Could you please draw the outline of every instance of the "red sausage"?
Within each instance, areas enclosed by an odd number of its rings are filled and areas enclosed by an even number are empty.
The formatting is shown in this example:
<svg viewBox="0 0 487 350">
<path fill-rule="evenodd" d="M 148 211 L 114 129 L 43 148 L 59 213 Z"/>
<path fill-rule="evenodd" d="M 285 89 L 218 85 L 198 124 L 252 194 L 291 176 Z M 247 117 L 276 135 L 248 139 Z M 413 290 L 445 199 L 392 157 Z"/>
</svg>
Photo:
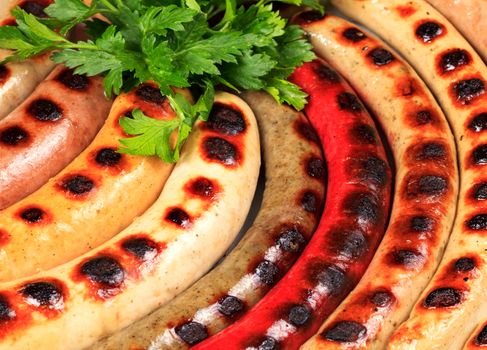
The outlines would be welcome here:
<svg viewBox="0 0 487 350">
<path fill-rule="evenodd" d="M 328 169 L 328 190 L 324 213 L 318 228 L 308 246 L 292 269 L 258 304 L 236 323 L 215 336 L 196 346 L 194 350 L 270 349 L 296 349 L 308 338 L 314 334 L 324 320 L 338 305 L 358 281 L 364 272 L 384 232 L 388 214 L 391 188 L 390 171 L 382 145 L 372 120 L 359 100 L 340 76 L 321 61 L 316 60 L 297 69 L 290 79 L 311 96 L 305 111 L 323 143 Z M 309 163 L 308 170 L 318 176 L 322 173 L 317 165 Z"/>
</svg>

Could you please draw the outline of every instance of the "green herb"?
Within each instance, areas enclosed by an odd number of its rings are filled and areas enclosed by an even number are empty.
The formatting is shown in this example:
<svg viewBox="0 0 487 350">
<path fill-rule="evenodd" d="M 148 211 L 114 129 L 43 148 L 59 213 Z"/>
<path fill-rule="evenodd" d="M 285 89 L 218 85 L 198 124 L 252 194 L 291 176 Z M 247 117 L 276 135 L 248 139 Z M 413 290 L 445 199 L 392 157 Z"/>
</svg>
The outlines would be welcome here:
<svg viewBox="0 0 487 350">
<path fill-rule="evenodd" d="M 151 80 L 158 84 L 162 93 L 167 96 L 178 117 L 171 121 L 160 121 L 149 118 L 140 111 L 135 111 L 133 119 L 121 118 L 121 124 L 125 131 L 134 137 L 121 140 L 122 145 L 121 152 L 142 155 L 156 155 L 169 162 L 177 161 L 180 149 L 197 119 L 206 120 L 213 103 L 215 86 L 221 84 L 233 90 L 255 89 L 268 91 L 277 101 L 302 109 L 306 102 L 306 95 L 295 85 L 286 80 L 295 67 L 314 58 L 310 45 L 303 37 L 303 32 L 297 26 L 291 26 L 273 10 L 272 0 L 261 0 L 257 2 L 230 0 L 93 0 L 89 7 L 80 0 L 56 0 L 45 11 L 48 17 L 40 19 L 18 8 L 12 11 L 18 25 L 0 27 L 0 48 L 11 49 L 13 53 L 4 62 L 26 59 L 44 52 L 52 51 L 52 60 L 75 69 L 76 73 L 90 76 L 104 74 L 104 87 L 107 95 L 118 94 L 146 81 Z M 191 87 L 199 87 L 202 92 L 194 105 L 189 104 L 180 94 L 174 93 L 173 88 Z M 68 37 L 69 30 L 79 23 L 84 23 L 92 40 L 73 42 Z M 307 6 L 323 11 L 318 0 L 280 0 L 284 3 Z M 178 130 L 177 144 L 173 148 L 168 141 L 173 130 Z M 109 22 L 92 18 L 98 14 L 103 15 Z"/>
</svg>

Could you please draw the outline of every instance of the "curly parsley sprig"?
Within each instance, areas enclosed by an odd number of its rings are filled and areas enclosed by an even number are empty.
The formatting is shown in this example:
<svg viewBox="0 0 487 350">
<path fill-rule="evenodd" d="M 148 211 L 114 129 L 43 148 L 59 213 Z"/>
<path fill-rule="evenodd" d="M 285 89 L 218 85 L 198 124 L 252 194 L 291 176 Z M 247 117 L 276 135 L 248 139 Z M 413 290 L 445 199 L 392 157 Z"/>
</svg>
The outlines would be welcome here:
<svg viewBox="0 0 487 350">
<path fill-rule="evenodd" d="M 140 110 L 133 113 L 133 119 L 121 118 L 121 125 L 127 133 L 135 136 L 121 140 L 121 152 L 139 155 L 156 155 L 168 162 L 176 162 L 183 144 L 198 119 L 207 120 L 214 98 L 215 86 L 222 84 L 235 91 L 247 89 L 265 90 L 281 103 L 287 103 L 301 110 L 306 102 L 306 94 L 295 85 L 286 80 L 295 67 L 314 58 L 310 44 L 304 39 L 302 30 L 287 23 L 272 6 L 272 0 L 249 1 L 241 0 L 93 0 L 89 7 L 80 0 L 56 0 L 44 10 L 48 17 L 40 19 L 18 8 L 12 10 L 18 25 L 0 27 L 0 48 L 12 50 L 12 54 L 3 62 L 23 60 L 45 52 L 52 52 L 52 60 L 75 69 L 76 73 L 91 76 L 100 74 L 104 75 L 104 88 L 107 95 L 118 94 L 146 81 L 151 80 L 158 84 L 162 93 L 167 96 L 178 117 L 175 121 L 161 121 L 147 117 Z M 90 40 L 74 42 L 69 39 L 68 32 L 79 23 L 85 23 Z M 202 93 L 194 104 L 189 104 L 174 88 L 199 87 Z M 305 6 L 324 11 L 318 0 L 280 0 L 284 3 Z M 169 141 L 171 133 L 178 130 L 177 144 L 172 148 Z M 99 19 L 94 15 L 101 15 L 109 21 Z"/>
</svg>

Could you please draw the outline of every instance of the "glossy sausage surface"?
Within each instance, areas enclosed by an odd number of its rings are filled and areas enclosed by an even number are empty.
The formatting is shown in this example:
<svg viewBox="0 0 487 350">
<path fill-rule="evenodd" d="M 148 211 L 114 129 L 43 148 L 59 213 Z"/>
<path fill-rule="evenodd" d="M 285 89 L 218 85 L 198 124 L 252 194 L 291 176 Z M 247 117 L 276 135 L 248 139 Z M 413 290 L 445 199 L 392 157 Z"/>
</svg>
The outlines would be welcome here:
<svg viewBox="0 0 487 350">
<path fill-rule="evenodd" d="M 408 320 L 399 327 L 388 344 L 389 349 L 421 349 L 442 350 L 446 348 L 454 350 L 461 348 L 473 330 L 483 319 L 487 313 L 487 215 L 487 203 L 482 192 L 487 185 L 485 166 L 487 162 L 487 67 L 469 44 L 449 22 L 437 11 L 423 0 L 375 0 L 371 1 L 345 0 L 333 0 L 334 5 L 346 14 L 369 27 L 388 41 L 409 60 L 433 92 L 448 118 L 457 142 L 461 183 L 457 213 L 453 230 L 448 245 L 437 272 L 416 303 Z"/>
<path fill-rule="evenodd" d="M 4 209 L 35 191 L 67 165 L 91 142 L 105 121 L 112 102 L 104 96 L 102 77 L 87 77 L 73 74 L 71 70 L 59 66 L 36 89 L 24 102 L 5 118 L 0 121 L 0 209 Z"/>
<path fill-rule="evenodd" d="M 319 332 L 302 347 L 306 349 L 383 349 L 397 324 L 405 320 L 418 297 L 431 278 L 438 265 L 451 230 L 455 214 L 459 182 L 454 139 L 443 112 L 426 86 L 409 65 L 402 60 L 392 49 L 366 31 L 339 17 L 327 16 L 322 19 L 314 14 L 305 12 L 296 18 L 307 33 L 317 53 L 331 64 L 347 79 L 379 121 L 389 141 L 396 165 L 395 192 L 388 229 L 369 267 L 358 285 L 321 327 Z"/>
<path fill-rule="evenodd" d="M 477 327 L 471 335 L 471 336 L 463 348 L 463 350 L 480 350 L 485 349 L 486 346 L 487 348 L 487 322 L 484 322 Z"/>
<path fill-rule="evenodd" d="M 105 244 L 66 264 L 23 280 L 0 284 L 0 301 L 2 316 L 0 327 L 0 349 L 18 350 L 35 349 L 58 350 L 81 349 L 107 334 L 127 325 L 180 293 L 209 269 L 231 244 L 244 222 L 251 204 L 260 168 L 260 150 L 257 126 L 252 111 L 240 98 L 220 92 L 216 97 L 216 103 L 208 123 L 198 122 L 184 146 L 180 158 L 157 201 L 132 224 Z M 236 114 L 239 121 L 236 125 L 227 123 L 226 116 Z M 191 327 L 180 332 L 199 332 Z"/>
<path fill-rule="evenodd" d="M 0 120 L 6 116 L 21 103 L 50 72 L 54 68 L 55 64 L 49 59 L 49 55 L 41 55 L 41 56 L 28 60 L 20 62 L 12 62 L 4 65 L 0 65 Z M 43 9 L 52 2 L 49 0 L 39 0 L 35 1 L 17 0 L 3 0 L 0 9 L 0 26 L 7 25 L 15 25 L 15 19 L 11 16 L 10 11 L 14 7 L 19 6 L 27 12 L 37 15 L 43 15 Z M 2 60 L 11 54 L 8 50 L 0 50 L 0 60 Z"/>
<path fill-rule="evenodd" d="M 121 116 L 129 116 L 133 108 L 139 108 L 148 116 L 158 119 L 171 119 L 175 117 L 167 101 L 153 85 L 145 84 L 129 94 L 118 96 L 104 125 L 91 144 L 70 164 L 37 191 L 15 204 L 0 212 L 0 281 L 15 279 L 58 265 L 74 258 L 106 241 L 131 223 L 133 219 L 149 207 L 158 196 L 173 166 L 153 157 L 143 157 L 122 155 L 117 152 L 119 145 L 118 139 L 126 136 L 118 123 Z M 28 176 L 33 177 L 35 171 Z"/>
<path fill-rule="evenodd" d="M 372 120 L 359 100 L 340 76 L 319 59 L 296 68 L 290 80 L 299 85 L 310 96 L 305 111 L 323 144 L 328 170 L 328 186 L 324 212 L 317 230 L 301 256 L 289 271 L 268 294 L 238 321 L 218 334 L 195 346 L 194 350 L 273 349 L 296 349 L 308 338 L 313 335 L 327 316 L 334 310 L 363 274 L 384 232 L 389 208 L 390 186 L 390 171 L 381 142 Z M 317 161 L 308 162 L 307 168 L 310 174 L 324 181 L 324 164 Z M 267 271 L 273 270 L 270 266 Z"/>
<path fill-rule="evenodd" d="M 194 342 L 202 340 L 226 327 L 237 320 L 255 304 L 289 268 L 301 252 L 314 230 L 321 211 L 324 194 L 324 182 L 309 175 L 306 169 L 307 158 L 322 157 L 318 138 L 309 122 L 304 115 L 284 105 L 280 105 L 268 94 L 261 92 L 246 92 L 242 96 L 255 113 L 259 127 L 264 158 L 265 186 L 262 203 L 255 221 L 242 240 L 220 264 L 192 286 L 176 298 L 148 316 L 90 348 L 92 350 L 117 350 L 137 348 L 166 349 L 188 349 Z M 267 262 L 271 262 L 280 269 L 275 276 L 270 276 L 265 281 L 259 277 L 259 272 Z M 199 327 L 204 331 L 191 338 L 180 330 L 190 327 Z M 230 115 L 226 118 L 231 121 L 236 119 Z"/>
</svg>

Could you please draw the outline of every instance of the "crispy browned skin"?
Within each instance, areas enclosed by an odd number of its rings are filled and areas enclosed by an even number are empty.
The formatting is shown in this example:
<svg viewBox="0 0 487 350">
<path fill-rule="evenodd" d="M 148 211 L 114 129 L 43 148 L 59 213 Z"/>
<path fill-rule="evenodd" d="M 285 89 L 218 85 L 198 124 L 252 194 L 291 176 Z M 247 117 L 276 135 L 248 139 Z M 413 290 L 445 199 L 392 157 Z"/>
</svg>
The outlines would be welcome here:
<svg viewBox="0 0 487 350">
<path fill-rule="evenodd" d="M 487 322 L 484 322 L 477 327 L 471 335 L 470 339 L 468 340 L 463 349 L 464 350 L 481 350 L 486 348 L 487 346 Z"/>
<path fill-rule="evenodd" d="M 383 348 L 396 325 L 406 319 L 414 303 L 434 272 L 449 236 L 455 213 L 459 182 L 454 139 L 445 116 L 429 90 L 409 65 L 403 61 L 385 43 L 347 21 L 336 16 L 328 16 L 321 20 L 318 15 L 313 21 L 313 13 L 305 12 L 296 18 L 309 36 L 317 53 L 329 62 L 349 81 L 378 119 L 389 141 L 396 165 L 395 197 L 388 229 L 378 250 L 360 283 L 321 327 L 319 333 L 306 343 L 304 349 L 379 349 Z"/>
<path fill-rule="evenodd" d="M 461 349 L 475 327 L 484 320 L 487 313 L 487 213 L 487 179 L 486 175 L 487 157 L 487 67 L 480 57 L 460 33 L 437 11 L 423 0 L 332 0 L 341 11 L 375 31 L 404 55 L 423 78 L 437 99 L 449 121 L 457 142 L 460 174 L 460 191 L 455 222 L 448 245 L 437 271 L 415 304 L 408 319 L 393 333 L 386 347 L 392 350 L 456 350 Z"/>
<path fill-rule="evenodd" d="M 89 349 L 94 350 L 147 349 L 151 343 L 157 349 L 187 349 L 190 345 L 183 341 L 178 334 L 185 335 L 174 329 L 182 330 L 184 325 L 192 327 L 197 323 L 206 327 L 207 335 L 214 334 L 229 325 L 259 300 L 291 265 L 309 238 L 315 227 L 324 196 L 324 183 L 306 175 L 304 165 L 309 157 L 321 157 L 321 151 L 314 131 L 304 116 L 288 107 L 280 106 L 266 93 L 248 92 L 242 96 L 252 108 L 258 120 L 264 152 L 266 181 L 262 205 L 255 221 L 240 243 L 221 264 L 173 301 L 148 316 Z M 255 268 L 261 263 L 263 257 L 274 255 L 275 265 L 279 267 L 279 272 L 275 275 L 271 274 L 266 284 L 256 275 Z"/>
<path fill-rule="evenodd" d="M 476 49 L 478 53 L 482 56 L 485 62 L 487 62 L 487 0 L 426 0 L 432 5 L 453 23 L 456 27 L 470 42 Z"/>
<path fill-rule="evenodd" d="M 93 139 L 108 115 L 112 101 L 105 97 L 101 77 L 89 77 L 73 75 L 71 70 L 59 66 L 42 82 L 31 96 L 7 117 L 0 121 L 0 209 L 8 207 L 36 190 L 62 169 L 78 155 Z"/>
</svg>

